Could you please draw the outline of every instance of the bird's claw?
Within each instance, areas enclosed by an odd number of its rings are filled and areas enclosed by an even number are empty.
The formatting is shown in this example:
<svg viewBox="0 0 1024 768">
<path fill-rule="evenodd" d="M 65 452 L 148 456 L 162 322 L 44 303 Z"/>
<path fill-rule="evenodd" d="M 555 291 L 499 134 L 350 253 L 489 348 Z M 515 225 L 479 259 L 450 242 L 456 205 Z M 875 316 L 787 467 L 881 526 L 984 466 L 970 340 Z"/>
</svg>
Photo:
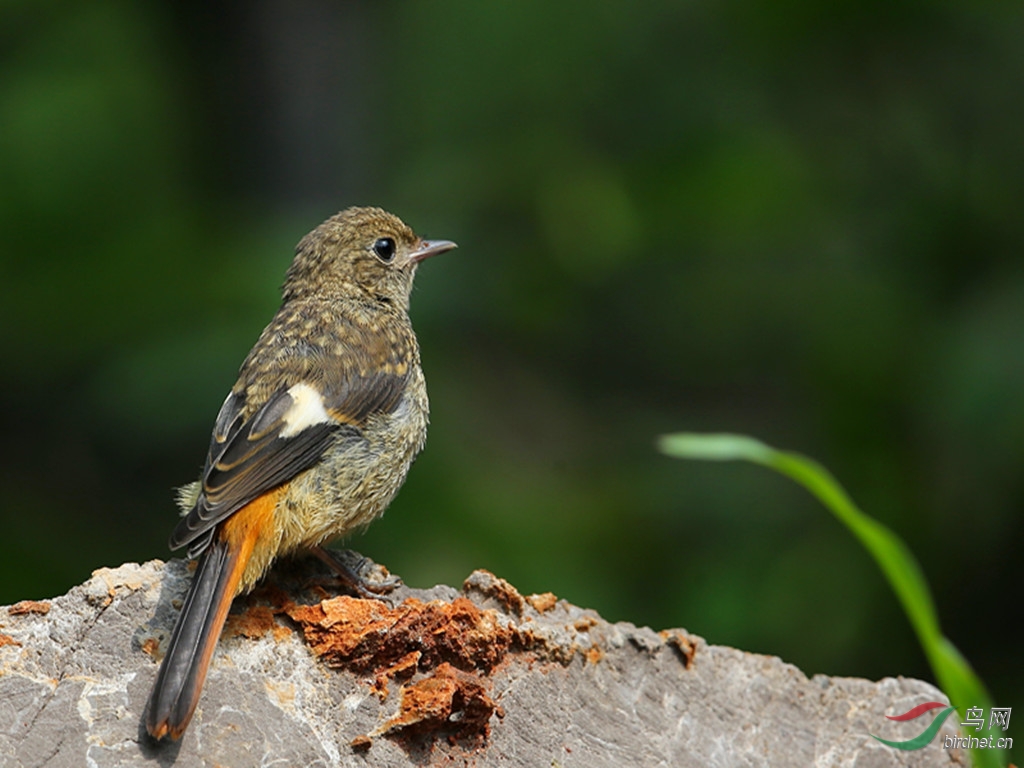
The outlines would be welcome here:
<svg viewBox="0 0 1024 768">
<path fill-rule="evenodd" d="M 359 597 L 370 599 L 389 594 L 403 584 L 402 580 L 399 576 L 388 573 L 384 567 L 351 550 L 332 550 L 318 546 L 311 549 L 312 553 L 330 567 L 344 587 Z M 388 575 L 381 577 L 381 572 Z"/>
</svg>

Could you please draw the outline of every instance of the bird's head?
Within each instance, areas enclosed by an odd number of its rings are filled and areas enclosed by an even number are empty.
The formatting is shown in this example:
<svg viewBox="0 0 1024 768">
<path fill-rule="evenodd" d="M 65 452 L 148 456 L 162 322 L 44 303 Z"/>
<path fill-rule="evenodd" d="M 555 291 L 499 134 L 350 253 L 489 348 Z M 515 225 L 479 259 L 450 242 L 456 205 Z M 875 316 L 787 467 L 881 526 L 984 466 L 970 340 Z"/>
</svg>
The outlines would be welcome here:
<svg viewBox="0 0 1024 768">
<path fill-rule="evenodd" d="M 424 240 L 396 216 L 379 208 L 365 207 L 352 207 L 332 216 L 303 238 L 296 247 L 296 255 L 288 271 L 284 287 L 284 300 L 315 296 L 327 298 L 338 296 L 373 300 L 392 307 L 407 308 L 417 265 L 426 258 L 456 248 L 455 242 L 440 240 Z"/>
</svg>

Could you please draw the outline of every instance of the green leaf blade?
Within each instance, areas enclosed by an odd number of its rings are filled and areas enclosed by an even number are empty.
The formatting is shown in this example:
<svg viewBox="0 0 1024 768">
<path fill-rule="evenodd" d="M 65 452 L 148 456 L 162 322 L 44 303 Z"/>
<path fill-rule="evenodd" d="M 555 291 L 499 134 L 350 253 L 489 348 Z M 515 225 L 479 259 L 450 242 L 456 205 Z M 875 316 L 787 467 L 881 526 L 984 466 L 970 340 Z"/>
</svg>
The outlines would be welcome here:
<svg viewBox="0 0 1024 768">
<path fill-rule="evenodd" d="M 713 434 L 677 433 L 659 437 L 657 445 L 661 452 L 674 458 L 711 461 L 743 460 L 770 467 L 801 485 L 820 501 L 861 543 L 879 566 L 908 617 L 940 686 L 963 715 L 969 706 L 991 708 L 991 699 L 984 686 L 966 660 L 941 631 L 936 609 L 924 574 L 909 548 L 892 530 L 860 510 L 830 472 L 815 461 L 797 453 L 777 450 L 750 436 L 724 433 Z M 977 766 L 998 768 L 1007 764 L 1004 750 L 972 750 L 972 763 Z"/>
</svg>

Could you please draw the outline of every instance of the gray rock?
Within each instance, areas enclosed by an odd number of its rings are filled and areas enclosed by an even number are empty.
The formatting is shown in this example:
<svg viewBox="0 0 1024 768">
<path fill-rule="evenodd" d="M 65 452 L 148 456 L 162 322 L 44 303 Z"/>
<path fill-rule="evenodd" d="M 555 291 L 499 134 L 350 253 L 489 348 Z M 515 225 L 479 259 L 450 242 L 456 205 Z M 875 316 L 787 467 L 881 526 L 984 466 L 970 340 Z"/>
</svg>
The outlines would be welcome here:
<svg viewBox="0 0 1024 768">
<path fill-rule="evenodd" d="M 469 576 L 461 592 L 444 586 L 425 591 L 401 587 L 380 602 L 342 597 L 318 563 L 303 561 L 277 568 L 266 586 L 237 603 L 214 660 L 196 715 L 180 743 L 154 744 L 145 733 L 142 718 L 149 690 L 190 574 L 184 561 L 151 562 L 97 570 L 89 581 L 46 603 L 24 603 L 0 610 L 0 766 L 120 766 L 420 766 L 424 765 L 593 766 L 949 766 L 969 763 L 963 751 L 942 748 L 942 737 L 955 734 L 955 715 L 930 745 L 918 751 L 899 751 L 877 742 L 870 733 L 899 741 L 920 734 L 925 718 L 901 724 L 884 719 L 928 700 L 946 700 L 933 686 L 915 679 L 809 678 L 780 659 L 712 645 L 679 629 L 658 633 L 626 623 L 608 624 L 595 613 L 545 595 L 523 597 L 506 582 L 480 570 Z"/>
</svg>

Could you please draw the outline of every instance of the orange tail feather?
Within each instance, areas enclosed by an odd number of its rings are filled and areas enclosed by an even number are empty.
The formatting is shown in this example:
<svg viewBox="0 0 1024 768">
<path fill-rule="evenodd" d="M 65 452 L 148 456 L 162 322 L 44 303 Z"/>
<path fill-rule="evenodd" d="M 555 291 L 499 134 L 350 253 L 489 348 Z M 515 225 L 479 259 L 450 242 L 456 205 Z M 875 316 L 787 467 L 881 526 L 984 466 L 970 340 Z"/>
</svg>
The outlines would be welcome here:
<svg viewBox="0 0 1024 768">
<path fill-rule="evenodd" d="M 209 546 L 203 553 L 173 632 L 150 697 L 146 726 L 149 733 L 156 739 L 170 738 L 176 740 L 183 734 L 194 713 L 217 642 L 220 636 L 232 601 L 236 593 L 262 529 L 276 505 L 279 494 L 272 492 L 255 500 L 225 521 Z"/>
</svg>

